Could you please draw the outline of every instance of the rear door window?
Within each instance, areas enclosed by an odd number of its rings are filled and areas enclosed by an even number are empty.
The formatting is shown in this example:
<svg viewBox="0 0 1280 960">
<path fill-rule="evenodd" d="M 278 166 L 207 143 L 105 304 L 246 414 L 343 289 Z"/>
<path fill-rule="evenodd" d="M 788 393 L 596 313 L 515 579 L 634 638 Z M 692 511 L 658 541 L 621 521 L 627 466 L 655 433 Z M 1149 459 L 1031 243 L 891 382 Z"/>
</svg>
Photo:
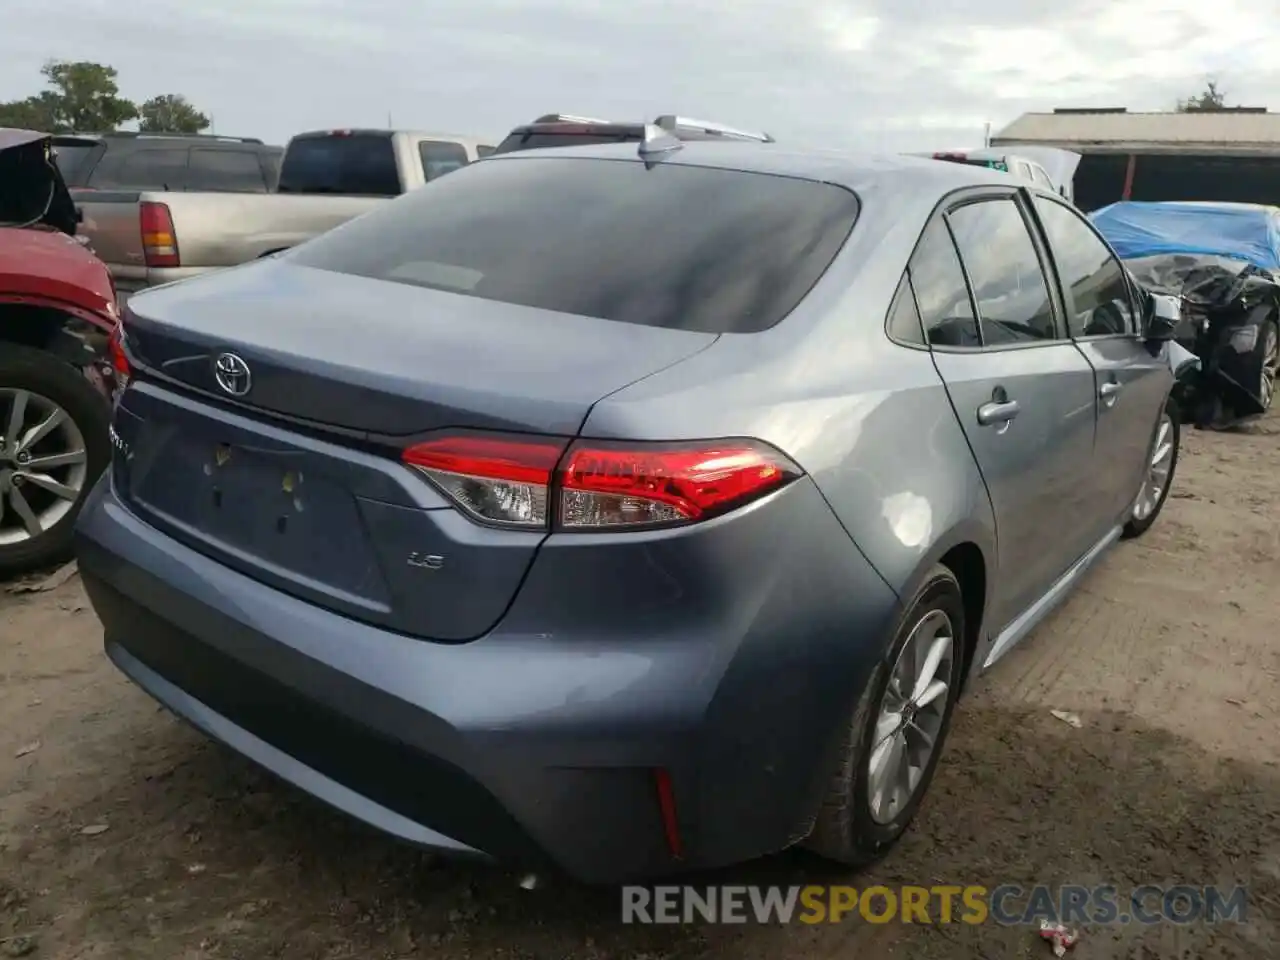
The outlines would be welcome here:
<svg viewBox="0 0 1280 960">
<path fill-rule="evenodd" d="M 859 208 L 855 195 L 838 186 L 792 178 L 671 164 L 526 156 L 469 165 L 436 185 L 379 208 L 285 255 L 286 259 L 315 268 L 431 288 L 484 299 L 628 323 L 712 333 L 750 333 L 771 327 L 789 313 L 824 273 L 852 230 Z"/>
<path fill-rule="evenodd" d="M 983 345 L 992 346 L 1057 338 L 1054 309 L 1040 259 L 1021 209 L 1013 196 L 967 203 L 949 212 L 948 219 L 976 300 Z"/>
<path fill-rule="evenodd" d="M 455 142 L 441 141 L 419 141 L 418 148 L 425 180 L 429 182 L 468 164 L 469 160 L 465 147 Z"/>
<path fill-rule="evenodd" d="M 94 172 L 89 185 L 101 189 L 165 190 L 180 191 L 186 188 L 189 147 L 133 147 L 124 149 L 118 163 L 108 163 L 112 153 L 121 147 L 109 148 L 107 157 Z"/>
<path fill-rule="evenodd" d="M 192 148 L 188 172 L 188 189 L 193 191 L 234 192 L 266 192 L 267 185 L 257 153 L 252 151 L 211 148 Z"/>
<path fill-rule="evenodd" d="M 379 134 L 330 135 L 294 139 L 285 151 L 277 190 L 281 193 L 311 193 L 378 196 L 396 196 L 403 192 L 391 136 Z"/>
</svg>

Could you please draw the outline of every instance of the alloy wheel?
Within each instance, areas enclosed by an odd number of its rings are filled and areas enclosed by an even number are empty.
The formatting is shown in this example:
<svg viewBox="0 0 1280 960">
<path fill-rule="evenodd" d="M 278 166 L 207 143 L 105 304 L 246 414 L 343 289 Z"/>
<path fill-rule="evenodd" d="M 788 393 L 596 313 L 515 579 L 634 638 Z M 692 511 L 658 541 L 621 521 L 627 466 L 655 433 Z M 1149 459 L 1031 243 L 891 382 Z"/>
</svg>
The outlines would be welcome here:
<svg viewBox="0 0 1280 960">
<path fill-rule="evenodd" d="M 1174 429 L 1171 417 L 1166 413 L 1163 414 L 1157 427 L 1146 477 L 1131 514 L 1136 521 L 1143 521 L 1153 514 L 1159 504 L 1168 482 L 1173 460 L 1174 444 L 1173 438 Z"/>
<path fill-rule="evenodd" d="M 1260 379 L 1260 399 L 1265 410 L 1270 408 L 1275 393 L 1275 383 L 1280 365 L 1280 336 L 1277 332 L 1277 324 L 1269 323 L 1264 326 L 1264 340 L 1263 361 Z"/>
<path fill-rule="evenodd" d="M 52 529 L 72 511 L 84 488 L 88 474 L 88 457 L 84 436 L 70 415 L 53 401 L 37 393 L 21 389 L 0 388 L 0 548 L 24 543 Z"/>
<path fill-rule="evenodd" d="M 942 610 L 932 610 L 924 615 L 912 629 L 895 662 L 879 706 L 868 763 L 868 801 L 872 819 L 881 824 L 891 823 L 908 806 L 919 788 L 942 731 L 951 695 L 952 666 L 956 650 L 955 631 L 951 618 Z"/>
</svg>

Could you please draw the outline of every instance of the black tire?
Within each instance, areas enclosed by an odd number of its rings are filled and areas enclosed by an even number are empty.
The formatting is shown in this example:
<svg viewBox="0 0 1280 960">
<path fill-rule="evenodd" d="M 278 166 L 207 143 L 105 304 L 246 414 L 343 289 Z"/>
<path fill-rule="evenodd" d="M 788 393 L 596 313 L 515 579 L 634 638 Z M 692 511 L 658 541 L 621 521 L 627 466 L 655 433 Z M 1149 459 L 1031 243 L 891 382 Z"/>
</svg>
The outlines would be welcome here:
<svg viewBox="0 0 1280 960">
<path fill-rule="evenodd" d="M 959 583 L 950 568 L 940 565 L 931 571 L 898 625 L 886 657 L 879 662 L 856 703 L 851 718 L 840 739 L 824 801 L 812 831 L 802 845 L 823 858 L 857 867 L 868 865 L 883 857 L 906 831 L 928 789 L 944 747 L 964 675 L 965 608 Z M 890 680 L 892 667 L 916 624 L 935 609 L 944 612 L 951 620 L 956 645 L 951 660 L 948 698 L 935 744 L 913 795 L 889 823 L 878 823 L 872 816 L 868 790 L 869 762 L 879 707 Z"/>
<path fill-rule="evenodd" d="M 1153 429 L 1152 446 L 1147 449 L 1147 461 L 1148 465 L 1154 450 L 1154 443 L 1159 425 L 1167 416 L 1172 426 L 1171 437 L 1173 446 L 1168 477 L 1152 511 L 1146 516 L 1140 519 L 1131 515 L 1122 529 L 1122 539 L 1134 539 L 1146 533 L 1158 519 L 1174 482 L 1180 451 L 1181 420 L 1177 403 L 1170 397 L 1161 412 L 1161 417 Z M 1144 470 L 1144 485 L 1146 474 Z"/>
<path fill-rule="evenodd" d="M 70 559 L 75 521 L 90 490 L 110 461 L 110 405 L 79 370 L 47 353 L 0 342 L 0 390 L 21 389 L 43 397 L 60 407 L 76 425 L 84 439 L 86 455 L 86 476 L 82 487 L 70 510 L 53 526 L 40 535 L 12 545 L 0 545 L 0 576 L 12 576 Z M 0 409 L 0 432 L 7 428 L 7 410 Z"/>
</svg>

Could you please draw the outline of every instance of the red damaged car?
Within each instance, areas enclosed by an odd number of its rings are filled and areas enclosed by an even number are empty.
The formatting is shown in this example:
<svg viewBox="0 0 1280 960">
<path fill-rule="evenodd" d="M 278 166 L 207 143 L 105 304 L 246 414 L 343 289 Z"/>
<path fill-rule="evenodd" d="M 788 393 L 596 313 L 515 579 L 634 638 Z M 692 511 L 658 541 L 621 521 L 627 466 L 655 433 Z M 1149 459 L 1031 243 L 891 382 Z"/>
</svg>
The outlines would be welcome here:
<svg viewBox="0 0 1280 960">
<path fill-rule="evenodd" d="M 116 291 L 108 270 L 75 236 L 79 215 L 57 167 L 50 137 L 37 132 L 0 128 L 0 575 L 24 572 L 69 557 L 73 525 L 84 498 L 110 459 L 109 423 L 111 386 L 110 338 L 117 325 Z"/>
</svg>

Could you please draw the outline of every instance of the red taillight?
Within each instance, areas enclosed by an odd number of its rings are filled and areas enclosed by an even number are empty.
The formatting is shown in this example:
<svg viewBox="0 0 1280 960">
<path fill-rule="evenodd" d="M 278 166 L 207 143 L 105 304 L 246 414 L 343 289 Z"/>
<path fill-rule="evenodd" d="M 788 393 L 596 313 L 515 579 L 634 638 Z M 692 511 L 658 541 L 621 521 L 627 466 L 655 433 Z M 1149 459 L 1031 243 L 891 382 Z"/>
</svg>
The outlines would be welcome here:
<svg viewBox="0 0 1280 960">
<path fill-rule="evenodd" d="M 139 214 L 144 260 L 147 267 L 156 268 L 174 268 L 181 266 L 179 251 L 171 213 L 167 204 L 145 201 L 139 204 Z"/>
<path fill-rule="evenodd" d="M 108 350 L 112 366 L 119 381 L 119 385 L 123 387 L 132 375 L 131 366 L 123 344 L 124 329 L 122 320 L 118 319 L 109 336 L 108 345 Z"/>
<path fill-rule="evenodd" d="M 581 532 L 684 524 L 704 520 L 743 506 L 800 476 L 799 468 L 769 446 L 750 439 L 669 443 L 631 443 L 495 436 L 458 435 L 421 443 L 404 451 L 403 462 L 420 470 L 472 518 L 497 525 Z"/>
<path fill-rule="evenodd" d="M 457 435 L 416 444 L 403 452 L 403 462 L 420 470 L 465 511 L 481 521 L 507 526 L 545 528 L 549 521 L 549 492 L 555 468 L 568 442 L 563 440 L 468 435 Z"/>
<path fill-rule="evenodd" d="M 777 488 L 797 475 L 795 468 L 770 449 L 753 441 L 728 440 L 721 441 L 663 445 L 604 443 L 581 441 L 573 445 L 561 471 L 560 525 L 566 528 L 593 528 L 676 523 L 701 520 L 732 509 Z"/>
</svg>

